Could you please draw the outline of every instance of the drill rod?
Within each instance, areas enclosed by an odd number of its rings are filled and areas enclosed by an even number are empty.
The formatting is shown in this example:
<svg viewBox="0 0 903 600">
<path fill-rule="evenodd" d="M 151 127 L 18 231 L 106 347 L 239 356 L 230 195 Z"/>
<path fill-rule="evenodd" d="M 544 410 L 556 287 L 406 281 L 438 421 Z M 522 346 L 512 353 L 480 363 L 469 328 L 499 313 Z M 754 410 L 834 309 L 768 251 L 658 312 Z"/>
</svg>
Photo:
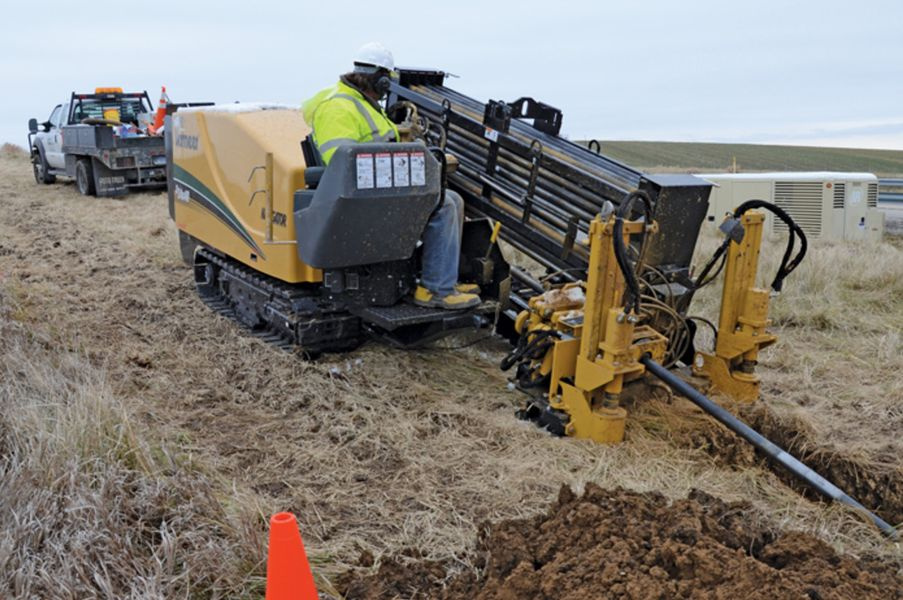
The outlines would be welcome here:
<svg viewBox="0 0 903 600">
<path fill-rule="evenodd" d="M 808 484 L 829 499 L 845 504 L 864 514 L 886 535 L 894 540 L 899 540 L 899 534 L 896 529 L 830 482 L 747 425 L 684 381 L 653 360 L 650 356 L 645 355 L 639 360 L 650 372 L 712 416 L 722 424 L 743 438 L 767 456 L 781 465 L 795 476 Z"/>
</svg>

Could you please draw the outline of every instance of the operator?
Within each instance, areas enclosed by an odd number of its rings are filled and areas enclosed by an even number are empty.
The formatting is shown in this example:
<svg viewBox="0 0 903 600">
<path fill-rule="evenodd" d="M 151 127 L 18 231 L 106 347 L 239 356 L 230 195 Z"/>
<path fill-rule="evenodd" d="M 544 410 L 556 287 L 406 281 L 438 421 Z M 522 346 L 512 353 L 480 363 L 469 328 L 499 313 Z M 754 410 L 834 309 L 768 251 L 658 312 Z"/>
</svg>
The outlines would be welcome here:
<svg viewBox="0 0 903 600">
<path fill-rule="evenodd" d="M 399 141 L 398 128 L 388 117 L 379 102 L 387 95 L 391 77 L 396 77 L 393 55 L 379 43 L 368 43 L 360 48 L 355 56 L 353 70 L 341 76 L 337 84 L 321 91 L 302 105 L 303 116 L 313 131 L 313 140 L 326 165 L 338 147 L 355 143 Z M 414 293 L 414 303 L 421 306 L 458 310 L 480 305 L 479 288 L 475 284 L 457 283 L 464 215 L 461 195 L 447 189 L 441 205 L 431 216 L 423 233 L 422 277 Z"/>
</svg>

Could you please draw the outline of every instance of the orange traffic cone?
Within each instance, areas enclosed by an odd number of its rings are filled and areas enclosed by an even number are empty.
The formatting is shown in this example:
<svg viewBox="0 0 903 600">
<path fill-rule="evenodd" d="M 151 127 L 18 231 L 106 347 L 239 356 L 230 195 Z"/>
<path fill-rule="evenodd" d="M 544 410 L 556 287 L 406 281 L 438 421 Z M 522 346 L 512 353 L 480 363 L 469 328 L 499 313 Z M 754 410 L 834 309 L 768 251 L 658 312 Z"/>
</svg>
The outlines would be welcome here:
<svg viewBox="0 0 903 600">
<path fill-rule="evenodd" d="M 266 600 L 318 600 L 318 595 L 295 517 L 292 513 L 282 512 L 271 516 L 267 569 Z"/>
<path fill-rule="evenodd" d="M 169 101 L 165 86 L 161 86 L 161 96 L 158 105 L 153 124 L 147 128 L 152 135 L 155 135 L 159 129 L 163 126 L 166 113 L 166 108 Z"/>
</svg>

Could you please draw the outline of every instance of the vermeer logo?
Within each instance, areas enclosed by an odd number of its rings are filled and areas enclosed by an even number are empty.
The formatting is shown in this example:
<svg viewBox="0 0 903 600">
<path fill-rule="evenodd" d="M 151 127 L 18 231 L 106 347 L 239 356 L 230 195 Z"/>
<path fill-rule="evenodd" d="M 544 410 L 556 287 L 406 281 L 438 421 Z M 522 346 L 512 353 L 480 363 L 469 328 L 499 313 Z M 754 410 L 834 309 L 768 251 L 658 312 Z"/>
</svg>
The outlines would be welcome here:
<svg viewBox="0 0 903 600">
<path fill-rule="evenodd" d="M 176 146 L 184 148 L 194 150 L 198 150 L 199 140 L 198 136 L 183 134 L 179 134 L 176 139 Z"/>
<path fill-rule="evenodd" d="M 190 195 L 189 191 L 181 186 L 176 185 L 174 189 L 174 193 L 175 199 L 181 202 L 186 203 L 190 203 Z"/>
</svg>

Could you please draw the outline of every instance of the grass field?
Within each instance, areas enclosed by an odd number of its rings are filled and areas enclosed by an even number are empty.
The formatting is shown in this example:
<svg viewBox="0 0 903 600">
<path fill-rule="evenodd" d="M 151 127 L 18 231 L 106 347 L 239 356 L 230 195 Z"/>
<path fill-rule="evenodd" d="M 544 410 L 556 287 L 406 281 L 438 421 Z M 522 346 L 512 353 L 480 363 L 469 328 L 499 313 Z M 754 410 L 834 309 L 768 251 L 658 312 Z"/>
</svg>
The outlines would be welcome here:
<svg viewBox="0 0 903 600">
<path fill-rule="evenodd" d="M 208 309 L 197 297 L 161 192 L 134 194 L 122 199 L 81 197 L 68 180 L 44 187 L 34 183 L 26 154 L 13 147 L 0 149 L 0 508 L 0 598 L 260 598 L 265 577 L 267 515 L 282 509 L 296 512 L 323 598 L 341 599 L 336 582 L 348 573 L 368 573 L 395 559 L 440 561 L 456 572 L 481 572 L 480 524 L 537 517 L 558 499 L 562 484 L 579 491 L 592 486 L 661 495 L 660 504 L 678 503 L 699 492 L 746 507 L 732 518 L 760 530 L 812 534 L 860 565 L 882 564 L 903 581 L 901 546 L 888 543 L 851 512 L 802 494 L 687 402 L 651 385 L 647 399 L 630 406 L 627 441 L 615 447 L 552 437 L 513 417 L 524 397 L 510 390 L 498 364 L 510 347 L 498 339 L 451 339 L 414 352 L 373 344 L 310 362 L 266 345 Z M 903 366 L 903 250 L 896 239 L 877 245 L 814 242 L 806 260 L 771 307 L 779 342 L 762 354 L 762 409 L 773 420 L 755 424 L 810 460 L 815 467 L 895 524 L 903 521 L 901 377 Z M 712 286 L 702 292 L 694 311 L 713 318 L 720 288 Z M 769 242 L 763 250 L 763 273 L 773 273 L 784 245 Z M 856 598 L 902 598 L 898 584 Z M 699 520 L 672 522 L 685 538 L 703 527 Z M 717 240 L 707 235 L 698 250 L 705 257 Z M 686 543 L 678 557 L 686 564 L 695 549 Z M 824 571 L 851 575 L 832 562 Z M 631 544 L 643 544 L 641 526 Z"/>
<path fill-rule="evenodd" d="M 739 172 L 762 171 L 825 171 L 870 172 L 882 177 L 903 177 L 903 151 L 742 144 L 618 141 L 602 141 L 602 154 L 641 169 L 669 171 L 677 170 L 694 172 L 717 171 L 730 170 L 735 159 Z"/>
</svg>

